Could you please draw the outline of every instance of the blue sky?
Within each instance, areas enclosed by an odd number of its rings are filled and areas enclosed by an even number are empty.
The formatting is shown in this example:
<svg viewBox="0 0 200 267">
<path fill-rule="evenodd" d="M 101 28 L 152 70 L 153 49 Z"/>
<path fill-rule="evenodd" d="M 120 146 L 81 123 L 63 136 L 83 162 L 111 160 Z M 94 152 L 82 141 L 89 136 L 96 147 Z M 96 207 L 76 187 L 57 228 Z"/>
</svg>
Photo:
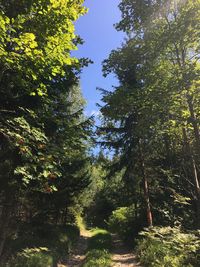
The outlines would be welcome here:
<svg viewBox="0 0 200 267">
<path fill-rule="evenodd" d="M 117 81 L 113 75 L 109 75 L 106 79 L 102 75 L 102 61 L 108 57 L 112 49 L 115 49 L 120 46 L 123 40 L 123 35 L 121 32 L 117 32 L 112 25 L 120 20 L 120 12 L 118 8 L 119 0 L 86 0 L 84 5 L 89 8 L 89 12 L 78 20 L 75 25 L 76 29 L 76 33 L 79 34 L 84 41 L 84 45 L 80 46 L 78 50 L 72 53 L 78 58 L 83 57 L 88 57 L 95 63 L 90 65 L 84 69 L 81 75 L 81 86 L 83 95 L 87 102 L 86 113 L 88 115 L 98 111 L 96 105 L 97 101 L 99 104 L 101 98 L 100 94 L 96 89 L 96 87 L 100 87 L 108 90 L 112 88 L 112 85 L 116 85 Z"/>
</svg>

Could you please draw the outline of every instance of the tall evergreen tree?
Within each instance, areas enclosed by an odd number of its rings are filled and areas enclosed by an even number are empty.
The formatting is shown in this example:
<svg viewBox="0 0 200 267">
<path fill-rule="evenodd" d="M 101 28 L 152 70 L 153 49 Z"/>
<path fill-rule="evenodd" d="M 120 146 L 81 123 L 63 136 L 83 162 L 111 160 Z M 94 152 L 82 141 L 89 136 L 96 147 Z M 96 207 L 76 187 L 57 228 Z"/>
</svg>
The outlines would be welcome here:
<svg viewBox="0 0 200 267">
<path fill-rule="evenodd" d="M 175 214 L 179 213 L 179 217 L 184 217 L 184 207 L 179 208 L 179 212 L 174 211 L 178 209 L 171 203 L 171 199 L 164 199 L 161 194 L 171 194 L 171 198 L 183 205 L 180 195 L 191 200 L 191 215 L 196 210 L 197 219 L 196 226 L 199 222 L 199 176 L 198 172 L 199 160 L 198 142 L 199 138 L 198 112 L 199 94 L 198 86 L 199 76 L 199 12 L 200 8 L 199 1 L 131 1 L 123 0 L 119 6 L 122 12 L 122 20 L 116 25 L 117 29 L 126 32 L 128 37 L 122 48 L 111 52 L 109 59 L 104 62 L 104 71 L 106 75 L 111 72 L 115 72 L 121 85 L 113 92 L 105 93 L 103 99 L 105 105 L 101 110 L 105 119 L 102 130 L 106 145 L 111 144 L 120 156 L 118 166 L 132 170 L 125 174 L 133 173 L 135 184 L 138 176 L 144 180 L 144 195 L 146 202 L 149 225 L 151 225 L 151 219 L 150 208 L 153 207 L 156 223 L 163 217 L 167 217 L 169 213 L 173 221 L 177 220 Z M 155 203 L 161 198 L 164 202 L 162 208 Z M 146 185 L 149 181 L 150 188 Z"/>
</svg>

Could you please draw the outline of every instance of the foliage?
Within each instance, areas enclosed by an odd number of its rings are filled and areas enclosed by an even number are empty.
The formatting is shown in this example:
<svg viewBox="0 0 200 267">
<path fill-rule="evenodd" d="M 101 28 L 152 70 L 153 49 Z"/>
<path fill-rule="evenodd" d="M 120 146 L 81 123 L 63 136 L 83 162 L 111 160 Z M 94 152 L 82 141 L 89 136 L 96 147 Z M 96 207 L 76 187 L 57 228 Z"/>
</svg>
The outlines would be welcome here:
<svg viewBox="0 0 200 267">
<path fill-rule="evenodd" d="M 109 159 L 100 152 L 95 159 L 91 157 L 90 153 L 93 120 L 84 116 L 84 103 L 79 84 L 80 69 L 90 62 L 86 59 L 75 59 L 70 52 L 83 42 L 80 37 L 75 35 L 75 21 L 87 11 L 83 4 L 83 0 L 34 0 L 12 1 L 0 0 L 0 92 L 1 96 L 0 123 L 0 256 L 18 252 L 17 261 L 25 261 L 25 254 L 30 254 L 30 263 L 38 257 L 41 261 L 50 259 L 41 252 L 34 253 L 34 248 L 46 247 L 51 252 L 54 262 L 69 252 L 78 235 L 78 229 L 65 224 L 76 223 L 84 227 L 80 217 L 86 212 L 86 218 L 90 225 L 107 225 L 125 240 L 134 238 L 142 227 L 154 224 L 171 227 L 153 228 L 143 234 L 145 238 L 139 241 L 138 250 L 142 262 L 148 266 L 198 266 L 199 234 L 188 230 L 200 228 L 200 118 L 200 92 L 199 87 L 200 61 L 200 1 L 186 0 L 182 1 L 154 0 L 122 0 L 119 6 L 122 16 L 120 22 L 116 24 L 116 29 L 124 31 L 127 36 L 120 48 L 111 51 L 110 56 L 103 63 L 103 76 L 113 73 L 120 83 L 109 91 L 102 89 L 101 124 L 97 129 L 97 141 L 110 152 Z M 111 245 L 111 237 L 109 232 L 96 229 L 89 243 L 89 250 L 85 264 L 100 266 L 110 264 L 109 250 Z M 186 233 L 175 227 L 177 222 L 181 223 Z"/>
<path fill-rule="evenodd" d="M 15 238 L 22 223 L 27 222 L 28 224 L 35 223 L 43 225 L 44 223 L 63 224 L 71 220 L 68 215 L 68 210 L 77 203 L 78 196 L 89 183 L 90 170 L 88 138 L 90 134 L 91 120 L 85 117 L 83 111 L 85 103 L 81 94 L 79 83 L 80 68 L 87 64 L 87 60 L 78 60 L 71 56 L 71 51 L 77 49 L 77 45 L 83 41 L 75 34 L 74 22 L 87 12 L 82 0 L 72 1 L 64 0 L 56 1 L 52 0 L 32 1 L 1 1 L 0 3 L 1 10 L 0 15 L 0 31 L 1 35 L 0 54 L 0 79 L 1 87 L 0 92 L 2 96 L 0 111 L 0 179 L 1 183 L 0 196 L 0 258 L 3 252 L 6 241 Z"/>
<path fill-rule="evenodd" d="M 116 209 L 122 202 L 122 201 L 126 201 L 126 204 L 129 204 L 131 200 L 130 199 L 122 178 L 122 174 L 120 173 L 112 177 L 109 176 L 108 167 L 112 164 L 112 160 L 102 156 L 98 154 L 94 167 L 97 171 L 95 174 L 94 171 L 91 175 L 92 179 L 91 187 L 87 190 L 93 190 L 93 200 L 92 197 L 89 200 L 92 200 L 89 206 L 86 210 L 86 220 L 88 225 L 100 227 L 107 227 L 106 223 L 112 211 Z M 92 196 L 92 192 L 88 191 L 90 194 Z M 98 158 L 101 157 L 101 159 Z"/>
<path fill-rule="evenodd" d="M 179 229 L 181 228 L 161 227 L 156 227 L 140 233 L 142 239 L 139 239 L 138 243 L 137 250 L 138 255 L 141 262 L 144 266 L 168 266 L 172 267 L 193 266 L 199 266 L 200 262 L 199 253 L 200 249 L 199 234 L 198 232 L 184 232 Z"/>
<path fill-rule="evenodd" d="M 127 243 L 132 243 L 134 239 L 137 235 L 138 233 L 143 227 L 144 226 L 141 220 L 139 220 L 136 216 L 136 211 L 133 205 L 128 207 L 121 207 L 113 211 L 109 218 L 108 222 L 108 226 L 111 232 L 116 233 L 120 236 L 121 239 Z"/>
<path fill-rule="evenodd" d="M 84 14 L 87 10 L 82 6 L 83 0 L 71 1 L 66 0 L 54 1 L 45 0 L 41 1 L 36 0 L 31 2 L 25 1 L 19 4 L 18 1 L 7 2 L 3 0 L 0 2 L 1 10 L 0 16 L 1 26 L 1 44 L 0 48 L 1 54 L 1 67 L 3 74 L 3 79 L 12 72 L 14 74 L 11 80 L 9 85 L 4 84 L 9 91 L 5 92 L 7 96 L 12 87 L 17 88 L 21 85 L 22 89 L 17 91 L 20 95 L 26 93 L 33 95 L 45 95 L 47 92 L 47 85 L 45 80 L 51 80 L 57 75 L 65 76 L 65 69 L 66 65 L 72 65 L 79 62 L 70 56 L 70 51 L 76 48 L 74 41 L 75 37 L 75 31 L 73 22 L 78 19 L 79 16 Z M 13 10 L 12 6 L 15 6 L 15 10 Z M 2 91 L 6 88 L 3 86 Z M 13 84 L 11 87 L 11 81 Z"/>
<path fill-rule="evenodd" d="M 87 253 L 86 261 L 83 265 L 83 267 L 102 267 L 102 266 L 106 267 L 110 267 L 111 265 L 111 258 L 109 252 L 107 250 L 103 250 L 93 249 Z"/>
<path fill-rule="evenodd" d="M 88 252 L 86 256 L 86 260 L 83 266 L 84 267 L 92 267 L 94 266 L 99 267 L 103 266 L 107 267 L 111 266 L 111 256 L 109 252 L 111 248 L 111 235 L 108 231 L 101 229 L 97 228 L 91 230 L 92 236 L 89 240 L 88 248 Z"/>
<path fill-rule="evenodd" d="M 101 108 L 102 118 L 102 124 L 97 130 L 102 146 L 112 151 L 115 159 L 110 166 L 110 176 L 122 171 L 122 180 L 128 193 L 129 199 L 137 208 L 140 215 L 147 214 L 145 221 L 146 226 L 152 224 L 151 217 L 153 212 L 155 225 L 174 225 L 178 219 L 186 228 L 198 228 L 200 220 L 199 159 L 199 146 L 200 142 L 199 127 L 199 47 L 199 12 L 200 8 L 199 1 L 188 0 L 184 1 L 136 1 L 122 0 L 119 6 L 122 13 L 122 19 L 116 26 L 117 30 L 122 30 L 127 34 L 127 38 L 120 48 L 111 51 L 109 58 L 104 61 L 103 70 L 105 77 L 112 72 L 118 79 L 120 84 L 110 91 L 101 89 L 104 104 Z M 125 197 L 118 206 L 127 206 Z"/>
<path fill-rule="evenodd" d="M 87 210 L 86 214 L 88 215 L 86 219 L 88 224 L 90 224 L 89 220 L 91 219 L 91 213 L 92 207 L 96 205 L 97 198 L 96 198 L 99 193 L 104 185 L 105 171 L 103 167 L 99 164 L 99 165 L 94 162 L 93 161 L 91 168 L 90 183 L 86 189 L 84 190 L 80 196 L 79 200 L 80 206 L 80 212 L 85 211 Z"/>
<path fill-rule="evenodd" d="M 44 248 L 40 247 L 38 248 L 24 249 L 22 252 L 18 253 L 13 261 L 8 265 L 6 266 L 19 267 L 23 267 L 21 266 L 28 267 L 36 267 L 34 266 L 41 267 L 53 267 L 53 260 L 52 256 L 50 256 L 47 248 Z"/>
<path fill-rule="evenodd" d="M 96 228 L 91 231 L 92 235 L 92 236 L 89 241 L 88 248 L 89 249 L 108 249 L 108 251 L 111 247 L 111 234 L 106 230 Z"/>
<path fill-rule="evenodd" d="M 35 247 L 46 247 L 52 252 L 55 257 L 61 258 L 66 256 L 73 248 L 79 236 L 79 228 L 74 225 L 70 225 L 60 226 L 45 224 L 46 225 L 40 224 L 34 225 L 24 224 L 18 233 L 18 236 L 8 242 L 7 246 L 12 250 L 12 254 L 16 253 L 16 252 L 26 248 Z"/>
</svg>

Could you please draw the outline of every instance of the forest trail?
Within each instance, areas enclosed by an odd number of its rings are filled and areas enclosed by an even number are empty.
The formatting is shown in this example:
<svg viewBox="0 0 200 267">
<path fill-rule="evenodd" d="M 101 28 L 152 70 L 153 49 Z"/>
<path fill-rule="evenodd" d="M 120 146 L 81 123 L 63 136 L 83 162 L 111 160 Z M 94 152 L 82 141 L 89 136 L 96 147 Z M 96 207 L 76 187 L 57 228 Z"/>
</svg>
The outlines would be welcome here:
<svg viewBox="0 0 200 267">
<path fill-rule="evenodd" d="M 126 248 L 122 242 L 117 236 L 118 235 L 113 235 L 113 241 L 112 260 L 112 267 L 140 267 L 142 266 L 138 263 L 136 259 L 136 255 L 130 249 Z"/>
<path fill-rule="evenodd" d="M 73 252 L 73 254 L 71 254 L 69 258 L 66 262 L 67 263 L 62 264 L 58 264 L 58 266 L 56 267 L 81 267 L 84 261 L 86 256 L 86 252 L 87 248 L 88 240 L 90 237 L 90 232 L 86 230 L 81 230 L 79 241 L 78 240 L 77 245 L 75 248 Z"/>
<path fill-rule="evenodd" d="M 117 235 L 113 235 L 112 237 L 112 241 L 113 247 L 111 252 L 112 256 L 112 267 L 141 267 L 141 266 L 136 259 L 136 255 L 128 248 L 124 246 L 123 242 L 119 239 Z M 66 262 L 61 264 L 61 263 L 56 266 L 58 267 L 81 267 L 85 261 L 87 248 L 88 244 L 88 241 L 91 235 L 90 231 L 85 230 L 81 230 L 79 241 L 78 240 L 77 245 L 67 261 Z"/>
</svg>

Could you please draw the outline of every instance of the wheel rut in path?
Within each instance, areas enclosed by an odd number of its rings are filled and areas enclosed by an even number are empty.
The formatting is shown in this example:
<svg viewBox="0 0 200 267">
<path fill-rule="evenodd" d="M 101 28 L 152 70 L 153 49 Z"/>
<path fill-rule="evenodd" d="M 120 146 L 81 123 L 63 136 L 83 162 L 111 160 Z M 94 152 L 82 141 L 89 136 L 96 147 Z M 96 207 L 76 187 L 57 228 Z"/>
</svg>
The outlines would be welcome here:
<svg viewBox="0 0 200 267">
<path fill-rule="evenodd" d="M 88 240 L 90 236 L 90 232 L 85 230 L 82 230 L 80 234 L 80 237 L 75 248 L 73 252 L 73 254 L 71 254 L 69 258 L 66 262 L 61 264 L 61 263 L 56 266 L 58 267 L 81 267 L 83 264 L 86 257 L 86 253 L 88 244 Z"/>
<path fill-rule="evenodd" d="M 121 240 L 119 239 L 117 235 L 114 235 L 112 236 L 113 240 L 113 244 L 112 257 L 112 267 L 141 267 L 136 258 L 136 255 L 130 249 L 125 247 Z"/>
</svg>

